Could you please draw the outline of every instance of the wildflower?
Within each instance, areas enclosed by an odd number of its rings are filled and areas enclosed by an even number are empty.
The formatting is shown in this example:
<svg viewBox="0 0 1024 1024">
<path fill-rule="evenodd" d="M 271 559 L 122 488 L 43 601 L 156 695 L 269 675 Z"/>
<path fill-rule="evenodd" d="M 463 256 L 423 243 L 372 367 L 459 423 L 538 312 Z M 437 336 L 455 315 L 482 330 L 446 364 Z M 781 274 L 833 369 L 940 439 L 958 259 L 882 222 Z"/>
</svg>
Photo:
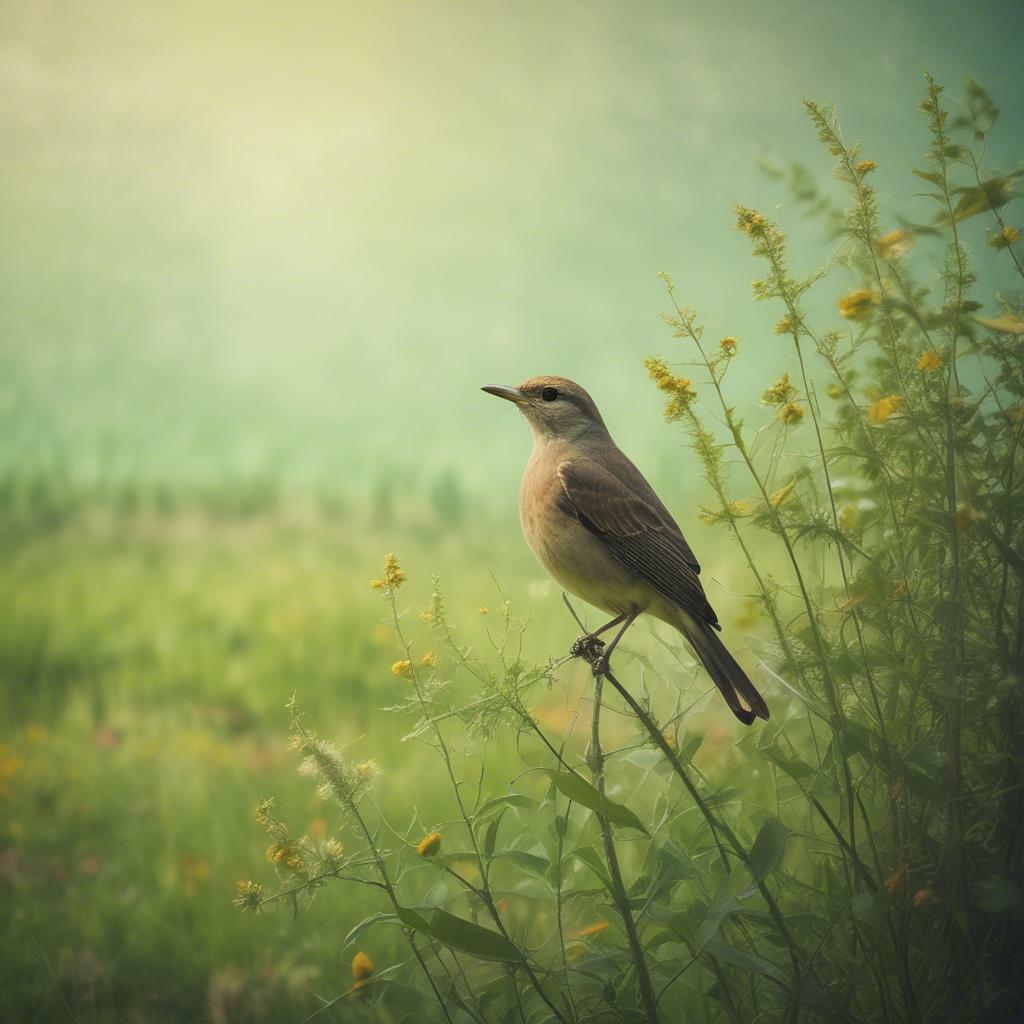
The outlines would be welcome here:
<svg viewBox="0 0 1024 1024">
<path fill-rule="evenodd" d="M 664 411 L 665 418 L 670 422 L 681 419 L 691 408 L 696 398 L 696 394 L 689 379 L 672 373 L 665 362 L 659 358 L 648 357 L 644 362 L 650 376 L 660 391 L 670 396 Z"/>
<path fill-rule="evenodd" d="M 886 260 L 891 260 L 909 253 L 914 245 L 914 237 L 912 233 L 901 229 L 896 229 L 885 234 L 878 240 L 877 249 L 880 256 Z"/>
<path fill-rule="evenodd" d="M 1005 225 L 1001 231 L 993 235 L 990 235 L 987 241 L 988 245 L 994 249 L 999 250 L 1005 249 L 1017 243 L 1020 239 L 1020 231 L 1016 227 L 1009 225 Z"/>
<path fill-rule="evenodd" d="M 904 891 L 906 880 L 906 874 L 907 870 L 906 866 L 901 866 L 895 870 L 885 882 L 885 888 L 887 893 L 891 896 L 900 894 Z"/>
<path fill-rule="evenodd" d="M 362 782 L 372 778 L 380 773 L 380 768 L 377 762 L 371 758 L 356 765 L 355 770 L 358 781 Z"/>
<path fill-rule="evenodd" d="M 846 319 L 857 321 L 862 321 L 870 316 L 872 306 L 876 304 L 877 298 L 872 291 L 865 289 L 860 289 L 843 296 L 838 303 L 839 314 Z"/>
<path fill-rule="evenodd" d="M 956 513 L 956 531 L 958 535 L 965 534 L 980 517 L 978 510 L 966 503 L 962 503 L 957 506 Z"/>
<path fill-rule="evenodd" d="M 873 402 L 868 411 L 868 417 L 869 423 L 874 424 L 884 423 L 901 407 L 903 399 L 901 395 L 891 395 Z"/>
<path fill-rule="evenodd" d="M 270 845 L 266 852 L 267 859 L 276 866 L 281 866 L 289 870 L 297 870 L 302 867 L 302 860 L 300 852 L 294 843 L 288 840 L 280 840 Z"/>
<path fill-rule="evenodd" d="M 768 224 L 767 220 L 762 214 L 755 210 L 740 206 L 736 206 L 737 220 L 736 228 L 751 237 L 756 237 L 764 234 Z"/>
<path fill-rule="evenodd" d="M 844 388 L 839 384 L 832 384 L 827 387 L 826 392 L 829 398 L 838 399 L 844 396 Z"/>
<path fill-rule="evenodd" d="M 436 855 L 440 849 L 442 842 L 442 835 L 438 832 L 431 832 L 420 840 L 416 847 L 418 855 L 424 858 L 430 858 Z"/>
<path fill-rule="evenodd" d="M 778 417 L 785 425 L 796 425 L 801 421 L 805 413 L 804 408 L 791 400 L 779 410 Z"/>
<path fill-rule="evenodd" d="M 856 166 L 855 169 L 859 175 L 863 176 L 873 171 L 877 168 L 876 162 L 869 159 L 860 161 Z"/>
<path fill-rule="evenodd" d="M 478 614 L 482 616 L 489 614 L 489 610 L 486 606 L 482 606 L 478 608 Z"/>
<path fill-rule="evenodd" d="M 737 341 L 735 337 L 728 336 L 721 339 L 719 343 L 719 347 L 721 351 L 726 358 L 730 358 L 735 354 L 737 347 Z"/>
<path fill-rule="evenodd" d="M 776 509 L 781 507 L 788 502 L 791 498 L 796 485 L 796 480 L 794 479 L 783 487 L 771 495 L 768 502 Z"/>
<path fill-rule="evenodd" d="M 397 556 L 393 553 L 388 553 L 385 557 L 383 565 L 383 578 L 371 580 L 371 585 L 374 589 L 383 590 L 389 594 L 398 589 L 406 579 L 406 574 L 401 568 Z"/>
<path fill-rule="evenodd" d="M 782 405 L 792 400 L 797 392 L 791 383 L 788 372 L 784 374 L 762 394 L 762 401 L 769 405 Z"/>
<path fill-rule="evenodd" d="M 926 889 L 919 889 L 914 895 L 912 901 L 912 906 L 916 909 L 934 901 L 934 893 Z"/>
<path fill-rule="evenodd" d="M 368 955 L 362 951 L 358 951 L 352 961 L 352 975 L 355 988 L 359 988 L 366 984 L 373 974 L 375 970 L 374 964 Z"/>
<path fill-rule="evenodd" d="M 838 520 L 840 528 L 844 533 L 852 534 L 857 532 L 860 524 L 860 517 L 858 509 L 852 505 L 844 505 L 839 511 L 838 516 Z"/>
<path fill-rule="evenodd" d="M 427 651 L 421 658 L 421 663 L 424 667 L 431 668 L 435 667 L 436 663 L 436 655 L 431 651 Z"/>
<path fill-rule="evenodd" d="M 578 938 L 584 938 L 596 936 L 608 929 L 609 925 L 608 921 L 602 919 L 593 923 L 578 930 L 575 937 Z"/>
<path fill-rule="evenodd" d="M 921 354 L 917 363 L 917 369 L 924 372 L 929 372 L 941 368 L 942 364 L 942 359 L 940 355 L 933 350 L 927 350 Z"/>
<path fill-rule="evenodd" d="M 498 912 L 503 915 L 508 913 L 510 906 L 509 901 L 505 898 L 500 898 L 495 905 Z"/>
<path fill-rule="evenodd" d="M 400 678 L 411 678 L 411 661 L 408 659 L 402 659 L 393 663 L 391 670 L 392 674 Z"/>
<path fill-rule="evenodd" d="M 896 600 L 902 599 L 908 595 L 910 588 L 909 581 L 905 579 L 897 580 L 892 589 L 892 598 Z"/>
<path fill-rule="evenodd" d="M 777 323 L 773 329 L 773 333 L 777 335 L 782 335 L 794 333 L 795 328 L 794 321 L 788 316 L 783 316 Z"/>
<path fill-rule="evenodd" d="M 265 827 L 270 823 L 273 804 L 273 799 L 266 799 L 259 802 L 256 807 L 255 816 L 257 823 Z"/>
<path fill-rule="evenodd" d="M 233 901 L 234 905 L 247 912 L 255 912 L 259 910 L 263 892 L 263 886 L 253 880 L 242 880 L 238 882 L 236 895 Z"/>
</svg>

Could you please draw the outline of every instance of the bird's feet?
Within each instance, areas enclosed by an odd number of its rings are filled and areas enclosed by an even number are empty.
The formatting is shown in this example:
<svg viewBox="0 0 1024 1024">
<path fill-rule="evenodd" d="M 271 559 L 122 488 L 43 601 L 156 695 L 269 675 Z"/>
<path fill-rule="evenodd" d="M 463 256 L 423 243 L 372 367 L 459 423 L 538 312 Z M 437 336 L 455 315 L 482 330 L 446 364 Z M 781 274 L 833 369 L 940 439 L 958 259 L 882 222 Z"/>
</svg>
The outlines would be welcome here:
<svg viewBox="0 0 1024 1024">
<path fill-rule="evenodd" d="M 605 644 L 600 638 L 592 634 L 584 634 L 575 641 L 570 650 L 570 656 L 575 657 L 580 657 L 592 665 L 598 659 Z"/>
</svg>

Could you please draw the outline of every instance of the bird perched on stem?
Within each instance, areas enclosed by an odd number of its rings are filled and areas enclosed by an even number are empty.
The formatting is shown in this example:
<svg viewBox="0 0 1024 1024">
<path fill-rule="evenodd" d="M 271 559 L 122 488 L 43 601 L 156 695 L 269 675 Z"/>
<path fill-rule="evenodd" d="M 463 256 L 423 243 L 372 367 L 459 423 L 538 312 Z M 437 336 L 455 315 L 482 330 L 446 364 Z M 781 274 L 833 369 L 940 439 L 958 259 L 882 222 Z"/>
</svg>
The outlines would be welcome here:
<svg viewBox="0 0 1024 1024">
<path fill-rule="evenodd" d="M 644 476 L 614 443 L 592 398 L 581 386 L 565 378 L 541 375 L 514 387 L 485 385 L 484 391 L 517 404 L 533 431 L 534 446 L 521 484 L 520 511 L 525 538 L 544 568 L 566 590 L 614 617 L 604 626 L 579 638 L 571 651 L 590 660 L 596 675 L 607 671 L 610 656 L 625 632 L 640 614 L 648 613 L 675 627 L 685 637 L 738 719 L 746 724 L 770 715 L 765 701 L 719 638 L 720 625 L 699 580 L 700 565 L 681 531 Z M 618 631 L 603 652 L 600 635 L 617 626 Z"/>
</svg>

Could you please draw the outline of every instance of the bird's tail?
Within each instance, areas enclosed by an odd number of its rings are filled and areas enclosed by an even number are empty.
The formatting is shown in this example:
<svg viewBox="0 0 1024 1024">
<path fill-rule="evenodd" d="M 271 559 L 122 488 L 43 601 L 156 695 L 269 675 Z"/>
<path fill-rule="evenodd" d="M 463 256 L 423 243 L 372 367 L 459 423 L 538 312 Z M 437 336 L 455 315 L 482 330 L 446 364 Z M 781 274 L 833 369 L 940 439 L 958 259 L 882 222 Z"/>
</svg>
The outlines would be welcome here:
<svg viewBox="0 0 1024 1024">
<path fill-rule="evenodd" d="M 710 626 L 688 619 L 682 627 L 682 631 L 734 714 L 743 724 L 750 725 L 757 716 L 767 721 L 769 714 L 767 704 L 739 665 Z"/>
</svg>

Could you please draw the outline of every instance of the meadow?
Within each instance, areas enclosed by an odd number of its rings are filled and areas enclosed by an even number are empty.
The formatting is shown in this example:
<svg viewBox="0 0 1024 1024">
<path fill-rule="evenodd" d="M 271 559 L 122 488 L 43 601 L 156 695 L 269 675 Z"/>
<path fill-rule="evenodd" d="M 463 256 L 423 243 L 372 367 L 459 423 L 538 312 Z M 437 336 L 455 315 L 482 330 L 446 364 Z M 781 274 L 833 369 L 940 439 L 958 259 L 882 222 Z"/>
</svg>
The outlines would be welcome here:
<svg viewBox="0 0 1024 1024">
<path fill-rule="evenodd" d="M 712 337 L 682 286 L 666 275 L 663 354 L 640 352 L 687 469 L 685 528 L 704 557 L 708 591 L 771 703 L 772 721 L 747 730 L 729 716 L 681 646 L 661 629 L 634 629 L 601 684 L 567 650 L 579 627 L 521 548 L 513 514 L 447 470 L 409 485 L 385 466 L 363 493 L 299 493 L 271 475 L 216 487 L 88 482 L 45 465 L 11 468 L 3 486 L 0 799 L 4 808 L 0 880 L 7 893 L 0 1011 L 6 1019 L 478 1021 L 1012 1020 L 1021 1008 L 1020 720 L 1022 643 L 1020 538 L 1021 312 L 1019 297 L 985 294 L 988 260 L 1020 266 L 1020 236 L 1011 219 L 1019 172 L 989 172 L 978 162 L 999 110 L 974 82 L 952 116 L 940 88 L 928 78 L 919 122 L 925 153 L 915 174 L 931 191 L 928 217 L 884 214 L 871 183 L 878 161 L 845 142 L 829 110 L 808 103 L 809 124 L 834 167 L 839 193 L 817 191 L 797 164 L 776 169 L 781 194 L 820 223 L 829 256 L 821 270 L 797 269 L 777 219 L 741 205 L 734 216 L 755 268 L 754 298 L 770 307 L 760 339 Z M 759 402 L 730 390 L 744 359 L 765 370 Z"/>
</svg>

